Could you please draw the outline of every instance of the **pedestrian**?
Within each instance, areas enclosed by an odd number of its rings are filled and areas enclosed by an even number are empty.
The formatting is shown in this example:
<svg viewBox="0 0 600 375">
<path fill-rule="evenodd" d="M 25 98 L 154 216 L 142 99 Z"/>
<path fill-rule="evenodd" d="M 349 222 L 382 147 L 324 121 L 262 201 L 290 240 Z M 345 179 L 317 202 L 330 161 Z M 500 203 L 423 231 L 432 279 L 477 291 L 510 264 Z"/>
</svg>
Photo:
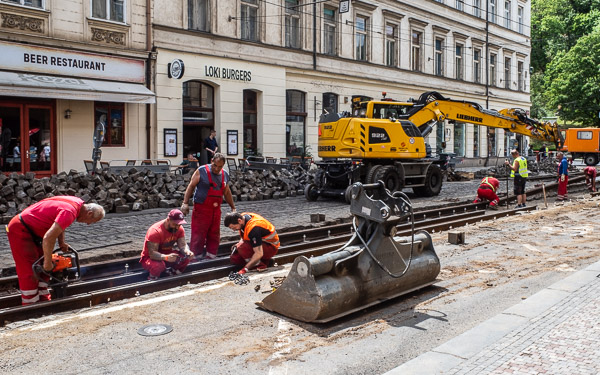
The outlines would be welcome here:
<svg viewBox="0 0 600 375">
<path fill-rule="evenodd" d="M 191 236 L 190 245 L 192 253 L 203 258 L 213 259 L 216 257 L 220 239 L 221 205 L 224 197 L 232 211 L 236 211 L 231 192 L 227 184 L 229 180 L 229 175 L 223 168 L 225 164 L 225 156 L 217 152 L 212 159 L 211 163 L 198 167 L 194 173 L 186 190 L 181 210 L 186 215 L 190 212 L 188 203 L 193 193 L 193 209 L 191 225 Z"/>
<path fill-rule="evenodd" d="M 562 201 L 568 199 L 567 185 L 568 183 L 568 162 L 566 158 L 562 152 L 558 152 L 556 155 L 557 160 L 559 160 L 558 169 L 558 188 L 557 201 Z"/>
<path fill-rule="evenodd" d="M 597 172 L 596 168 L 592 166 L 589 166 L 584 169 L 584 173 L 586 180 L 586 184 L 590 192 L 596 192 L 596 178 Z"/>
<path fill-rule="evenodd" d="M 186 244 L 184 229 L 181 225 L 186 223 L 184 219 L 184 214 L 178 209 L 172 209 L 166 218 L 152 225 L 148 230 L 146 234 L 144 245 L 141 255 L 140 262 L 143 268 L 149 271 L 149 275 L 148 280 L 154 280 L 158 279 L 161 273 L 168 269 L 169 273 L 174 274 L 181 274 L 190 262 L 194 255 Z"/>
<path fill-rule="evenodd" d="M 39 275 L 42 280 L 38 280 L 32 271 L 32 265 L 43 255 L 43 270 L 49 272 L 53 270 L 52 256 L 57 240 L 59 248 L 64 252 L 69 251 L 69 246 L 65 241 L 65 230 L 75 221 L 89 224 L 96 223 L 104 217 L 105 212 L 103 207 L 95 203 L 85 204 L 80 198 L 68 196 L 57 196 L 42 200 L 28 207 L 20 214 L 13 217 L 6 228 L 7 235 L 15 263 L 23 306 L 34 303 L 40 300 L 49 301 L 50 297 L 48 286 L 49 277 L 45 275 Z"/>
<path fill-rule="evenodd" d="M 490 201 L 489 208 L 494 210 L 498 210 L 499 198 L 496 193 L 500 185 L 499 180 L 493 177 L 487 177 L 483 178 L 477 191 L 477 198 L 472 203 L 479 203 L 483 201 Z"/>
<path fill-rule="evenodd" d="M 233 248 L 230 258 L 231 263 L 243 267 L 238 273 L 243 274 L 254 268 L 259 271 L 267 268 L 272 257 L 277 254 L 280 244 L 278 235 L 275 226 L 258 214 L 247 212 L 241 213 L 234 212 L 226 214 L 223 225 L 235 231 L 239 231 L 241 239 Z"/>
<path fill-rule="evenodd" d="M 526 207 L 526 196 L 525 187 L 528 175 L 527 162 L 527 158 L 520 156 L 519 152 L 515 149 L 511 150 L 511 155 L 514 159 L 512 165 L 507 159 L 505 163 L 511 170 L 510 177 L 514 179 L 514 193 L 517 197 L 517 206 L 514 208 L 521 208 Z"/>
<path fill-rule="evenodd" d="M 217 152 L 218 150 L 218 144 L 216 138 L 216 131 L 213 129 L 211 129 L 209 137 L 206 138 L 204 144 L 205 142 L 205 149 L 207 152 L 207 157 L 208 159 L 212 159 Z"/>
</svg>

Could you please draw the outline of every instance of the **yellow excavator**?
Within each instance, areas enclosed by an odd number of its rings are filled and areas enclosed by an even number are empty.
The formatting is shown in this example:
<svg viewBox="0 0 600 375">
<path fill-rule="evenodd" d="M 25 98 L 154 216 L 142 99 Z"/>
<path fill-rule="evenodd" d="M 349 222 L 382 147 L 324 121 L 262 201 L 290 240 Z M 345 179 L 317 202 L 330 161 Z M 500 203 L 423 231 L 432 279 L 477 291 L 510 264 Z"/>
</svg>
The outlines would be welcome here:
<svg viewBox="0 0 600 375">
<path fill-rule="evenodd" d="M 417 196 L 434 196 L 440 193 L 442 185 L 441 160 L 427 157 L 425 138 L 437 123 L 446 120 L 469 123 L 489 127 L 499 128 L 545 141 L 560 144 L 560 132 L 556 124 L 542 123 L 527 116 L 525 110 L 512 108 L 498 111 L 484 109 L 477 103 L 444 98 L 439 92 L 424 92 L 416 101 L 400 102 L 385 98 L 377 101 L 365 96 L 352 96 L 352 112 L 324 114 L 320 119 L 318 131 L 318 154 L 323 160 L 317 163 L 318 168 L 314 183 L 305 186 L 305 197 L 311 202 L 321 197 L 344 197 L 349 203 L 351 186 L 356 182 L 368 184 L 381 180 L 392 193 L 410 187 Z"/>
</svg>

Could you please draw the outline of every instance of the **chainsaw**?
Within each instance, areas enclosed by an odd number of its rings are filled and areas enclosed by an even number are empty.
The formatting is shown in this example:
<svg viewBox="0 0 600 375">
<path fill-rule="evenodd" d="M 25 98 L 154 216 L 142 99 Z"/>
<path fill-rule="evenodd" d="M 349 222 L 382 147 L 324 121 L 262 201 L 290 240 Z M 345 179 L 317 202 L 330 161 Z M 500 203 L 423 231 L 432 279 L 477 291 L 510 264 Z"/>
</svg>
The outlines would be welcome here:
<svg viewBox="0 0 600 375">
<path fill-rule="evenodd" d="M 41 257 L 33 263 L 32 267 L 34 275 L 38 280 L 43 281 L 48 280 L 48 286 L 52 288 L 58 298 L 64 297 L 66 294 L 66 288 L 69 283 L 75 282 L 81 280 L 81 273 L 78 252 L 69 246 L 69 251 L 66 252 L 59 249 L 54 250 L 52 254 L 52 259 L 53 269 L 48 272 L 43 269 L 44 256 Z"/>
</svg>

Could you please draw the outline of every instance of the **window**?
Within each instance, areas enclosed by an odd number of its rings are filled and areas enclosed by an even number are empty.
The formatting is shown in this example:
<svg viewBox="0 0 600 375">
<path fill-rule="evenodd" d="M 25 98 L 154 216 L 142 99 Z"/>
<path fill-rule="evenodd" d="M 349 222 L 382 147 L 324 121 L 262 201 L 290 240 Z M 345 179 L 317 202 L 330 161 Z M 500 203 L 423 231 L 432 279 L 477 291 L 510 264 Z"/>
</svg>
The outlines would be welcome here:
<svg viewBox="0 0 600 375">
<path fill-rule="evenodd" d="M 505 27 L 511 29 L 511 9 L 512 5 L 511 1 L 505 1 L 505 6 L 504 19 L 505 17 L 504 23 Z"/>
<path fill-rule="evenodd" d="M 591 131 L 578 131 L 577 134 L 577 139 L 584 140 L 589 140 L 593 139 L 593 135 Z"/>
<path fill-rule="evenodd" d="M 241 5 L 241 38 L 245 40 L 258 41 L 258 0 L 242 0 Z"/>
<path fill-rule="evenodd" d="M 455 69 L 456 67 L 455 78 L 459 80 L 463 80 L 464 76 L 463 57 L 463 51 L 464 49 L 462 44 L 456 44 Z"/>
<path fill-rule="evenodd" d="M 489 21 L 493 23 L 496 23 L 496 0 L 489 0 Z"/>
<path fill-rule="evenodd" d="M 367 38 L 368 22 L 368 18 L 361 16 L 356 16 L 355 23 L 355 39 L 356 59 L 360 61 L 367 61 Z"/>
<path fill-rule="evenodd" d="M 398 36 L 398 29 L 397 25 L 391 24 L 386 24 L 386 66 L 397 66 L 397 48 L 396 48 Z"/>
<path fill-rule="evenodd" d="M 243 90 L 243 135 L 244 157 L 257 155 L 258 151 L 257 138 L 258 138 L 257 123 L 257 92 L 250 90 Z"/>
<path fill-rule="evenodd" d="M 12 3 L 17 4 L 24 6 L 37 8 L 44 9 L 44 0 L 3 0 L 2 2 Z"/>
<path fill-rule="evenodd" d="M 497 156 L 496 135 L 496 129 L 487 127 L 488 134 L 487 138 L 488 140 L 488 156 Z"/>
<path fill-rule="evenodd" d="M 421 54 L 422 32 L 417 31 L 413 30 L 412 33 L 411 40 L 412 66 L 412 70 L 417 71 L 422 71 L 422 65 L 421 67 L 422 61 Z"/>
<path fill-rule="evenodd" d="M 435 54 L 434 69 L 435 75 L 439 76 L 443 76 L 444 74 L 444 61 L 443 56 L 444 44 L 444 40 L 436 37 L 435 42 Z"/>
<path fill-rule="evenodd" d="M 305 106 L 305 95 L 303 92 L 296 90 L 286 90 L 286 156 L 302 156 L 305 152 L 304 148 L 305 142 L 305 121 L 306 117 Z"/>
<path fill-rule="evenodd" d="M 479 49 L 474 49 L 473 56 L 473 74 L 474 82 L 477 83 L 481 83 L 481 50 Z"/>
<path fill-rule="evenodd" d="M 474 16 L 479 18 L 481 15 L 481 0 L 474 0 L 473 3 L 473 14 Z"/>
<path fill-rule="evenodd" d="M 488 83 L 492 86 L 496 86 L 496 67 L 497 55 L 495 54 L 490 54 L 490 59 L 489 66 L 490 78 L 489 76 L 490 83 Z"/>
<path fill-rule="evenodd" d="M 210 23 L 209 0 L 188 0 L 188 28 L 192 30 L 204 31 L 206 32 L 210 31 Z"/>
<path fill-rule="evenodd" d="M 510 89 L 511 77 L 511 70 L 510 72 L 511 66 L 511 58 L 506 57 L 505 59 L 504 66 L 504 79 L 505 83 L 504 87 L 507 89 Z"/>
<path fill-rule="evenodd" d="M 474 125 L 473 142 L 473 157 L 479 157 L 479 144 L 480 132 L 480 128 L 478 125 Z"/>
<path fill-rule="evenodd" d="M 299 9 L 300 1 L 298 0 L 285 0 L 286 7 L 285 10 L 285 46 L 292 48 L 301 48 L 300 29 L 300 13 Z"/>
<path fill-rule="evenodd" d="M 324 53 L 328 55 L 337 55 L 337 42 L 336 44 L 337 36 L 337 24 L 336 9 L 325 7 L 324 10 Z"/>
<path fill-rule="evenodd" d="M 95 120 L 94 124 L 98 123 L 103 115 L 105 119 L 105 137 L 103 143 L 104 146 L 125 146 L 124 131 L 124 103 L 117 103 L 95 102 Z"/>
<path fill-rule="evenodd" d="M 455 5 L 457 10 L 462 11 L 464 11 L 464 0 L 456 0 L 456 1 Z"/>
<path fill-rule="evenodd" d="M 197 123 L 206 123 L 213 124 L 213 119 L 214 108 L 213 101 L 213 88 L 210 86 L 200 82 L 194 81 L 190 81 L 183 84 L 183 112 L 184 122 L 189 121 Z"/>
<path fill-rule="evenodd" d="M 324 93 L 323 96 L 323 102 L 322 106 L 323 110 L 323 113 L 337 113 L 338 111 L 338 95 L 334 93 Z"/>
<path fill-rule="evenodd" d="M 517 70 L 518 76 L 518 91 L 524 91 L 524 85 L 523 66 L 524 66 L 523 62 L 519 61 L 518 64 L 518 72 Z"/>
<path fill-rule="evenodd" d="M 119 22 L 125 22 L 124 14 L 125 8 L 125 0 L 92 0 L 92 17 L 102 19 L 114 21 Z"/>
<path fill-rule="evenodd" d="M 457 122 L 454 125 L 454 152 L 458 156 L 465 156 L 465 124 Z"/>
<path fill-rule="evenodd" d="M 523 11 L 524 11 L 523 7 L 519 6 L 518 9 L 518 32 L 522 34 L 523 34 Z"/>
</svg>

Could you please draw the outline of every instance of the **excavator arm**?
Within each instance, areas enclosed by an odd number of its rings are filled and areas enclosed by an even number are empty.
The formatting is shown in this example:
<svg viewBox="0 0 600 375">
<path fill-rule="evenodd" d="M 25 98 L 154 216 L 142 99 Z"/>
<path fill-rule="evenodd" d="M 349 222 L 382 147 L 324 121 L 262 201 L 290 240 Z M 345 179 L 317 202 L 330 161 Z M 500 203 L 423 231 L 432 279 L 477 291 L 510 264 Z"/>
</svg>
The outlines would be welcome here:
<svg viewBox="0 0 600 375">
<path fill-rule="evenodd" d="M 484 109 L 477 103 L 465 101 L 459 101 L 446 98 L 436 92 L 427 92 L 422 95 L 405 117 L 412 122 L 423 132 L 425 128 L 433 122 L 447 120 L 471 123 L 488 127 L 500 128 L 515 133 L 524 135 L 547 142 L 553 142 L 558 146 L 562 146 L 561 134 L 557 126 L 551 123 L 543 123 L 528 117 L 523 109 L 513 108 L 497 111 Z"/>
</svg>

